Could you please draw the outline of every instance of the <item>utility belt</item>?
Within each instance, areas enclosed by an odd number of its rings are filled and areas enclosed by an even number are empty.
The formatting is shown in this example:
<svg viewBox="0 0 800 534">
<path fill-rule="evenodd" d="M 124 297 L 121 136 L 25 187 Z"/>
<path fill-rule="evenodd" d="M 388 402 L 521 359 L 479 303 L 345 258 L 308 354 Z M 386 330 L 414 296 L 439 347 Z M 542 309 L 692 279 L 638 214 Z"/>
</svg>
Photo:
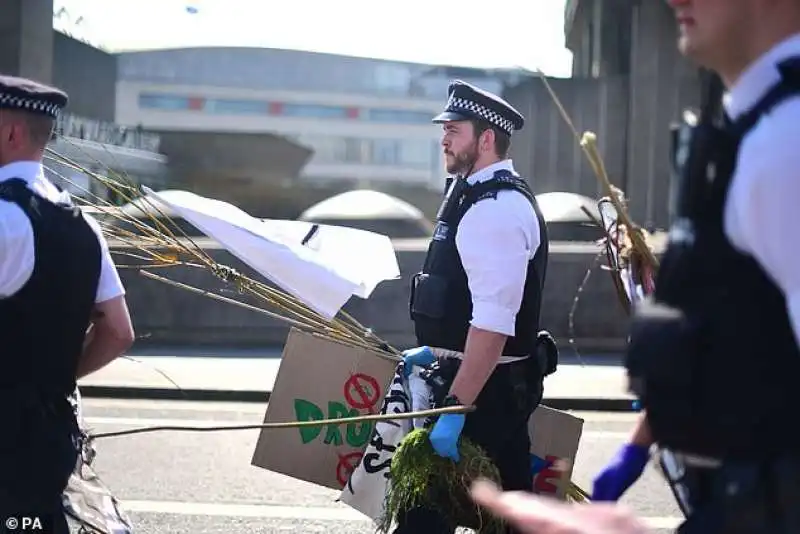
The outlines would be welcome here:
<svg viewBox="0 0 800 534">
<path fill-rule="evenodd" d="M 14 412 L 23 413 L 29 417 L 33 416 L 37 413 L 46 418 L 59 417 L 75 415 L 70 402 L 70 393 L 45 392 L 42 387 L 35 387 L 28 383 L 21 383 L 13 385 L 0 385 L 0 403 L 7 412 Z"/>
<path fill-rule="evenodd" d="M 23 455 L 25 451 L 17 447 L 31 440 L 58 441 L 71 436 L 76 439 L 80 432 L 77 423 L 76 414 L 68 394 L 46 393 L 27 384 L 11 387 L 0 387 L 0 407 L 3 411 L 3 419 L 6 436 L 5 444 Z"/>
<path fill-rule="evenodd" d="M 502 380 L 507 381 L 508 385 L 507 391 L 511 392 L 514 396 L 518 410 L 532 412 L 541 401 L 543 390 L 543 380 L 546 375 L 547 361 L 542 361 L 543 353 L 539 351 L 535 354 L 520 357 L 502 356 L 504 363 L 497 366 L 486 383 L 495 380 Z M 428 385 L 431 389 L 431 403 L 434 408 L 442 406 L 463 360 L 463 353 L 436 349 L 437 357 L 435 362 L 420 371 L 420 376 Z M 478 406 L 481 402 L 475 401 Z"/>
<path fill-rule="evenodd" d="M 658 454 L 659 465 L 675 496 L 679 506 L 687 519 L 677 532 L 681 534 L 785 534 L 800 532 L 800 509 L 797 505 L 800 500 L 800 456 L 785 456 L 753 461 L 733 461 L 663 449 Z"/>
<path fill-rule="evenodd" d="M 501 355 L 498 361 L 498 365 L 504 365 L 526 361 L 536 365 L 540 370 L 543 376 L 547 376 L 554 373 L 557 369 L 559 355 L 558 348 L 552 335 L 546 330 L 542 330 L 537 334 L 536 347 L 536 353 L 519 356 L 505 355 Z M 456 351 L 437 347 L 432 347 L 437 358 L 452 358 L 460 360 L 464 358 L 463 352 Z"/>
<path fill-rule="evenodd" d="M 61 494 L 75 468 L 80 449 L 80 432 L 74 411 L 66 396 L 35 390 L 29 383 L 22 386 L 0 388 L 0 406 L 3 411 L 3 439 L 0 443 L 0 492 L 14 488 L 21 494 L 45 496 L 57 496 Z"/>
</svg>

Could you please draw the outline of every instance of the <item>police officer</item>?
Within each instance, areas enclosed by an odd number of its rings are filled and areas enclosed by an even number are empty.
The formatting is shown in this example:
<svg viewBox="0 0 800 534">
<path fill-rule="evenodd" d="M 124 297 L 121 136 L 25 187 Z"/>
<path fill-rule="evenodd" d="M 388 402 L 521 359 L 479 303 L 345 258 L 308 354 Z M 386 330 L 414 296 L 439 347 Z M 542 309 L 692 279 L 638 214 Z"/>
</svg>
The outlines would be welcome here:
<svg viewBox="0 0 800 534">
<path fill-rule="evenodd" d="M 800 149 L 800 2 L 793 0 L 669 0 L 680 26 L 680 51 L 716 74 L 708 77 L 703 108 L 698 123 L 688 122 L 681 127 L 675 158 L 681 177 L 675 220 L 657 278 L 654 301 L 641 306 L 633 321 L 626 364 L 633 388 L 647 413 L 640 426 L 662 450 L 662 464 L 686 518 L 679 533 L 800 533 L 800 437 L 794 423 L 798 408 L 797 379 L 800 374 L 800 254 L 796 230 L 800 227 Z M 639 454 L 623 454 L 610 470 L 622 489 L 638 477 Z M 576 509 L 559 514 L 558 521 L 577 521 L 587 512 Z M 596 532 L 596 525 L 573 523 L 576 532 Z M 523 513 L 519 501 L 503 515 Z M 501 496 L 488 497 L 499 508 Z M 541 520 L 541 510 L 528 526 Z M 598 504 L 595 511 L 609 511 Z"/>
<path fill-rule="evenodd" d="M 475 405 L 477 410 L 467 415 L 445 414 L 437 420 L 431 431 L 431 443 L 438 454 L 459 462 L 458 441 L 461 434 L 483 447 L 499 468 L 504 488 L 532 491 L 528 426 L 529 417 L 542 398 L 543 376 L 550 371 L 547 364 L 554 365 L 554 342 L 545 334 L 539 335 L 539 315 L 548 254 L 546 227 L 533 194 L 525 181 L 515 172 L 508 154 L 512 132 L 523 128 L 524 118 L 499 97 L 459 80 L 450 84 L 446 109 L 432 120 L 443 125 L 442 143 L 448 173 L 452 175 L 422 270 L 412 281 L 410 308 L 419 347 L 405 352 L 404 365 L 407 374 L 413 365 L 426 366 L 435 361 L 429 346 L 464 352 L 446 383 L 444 405 L 456 404 Z M 428 508 L 422 507 L 402 514 L 396 534 L 452 533 L 457 525 L 450 525 Z M 543 339 L 552 359 L 548 362 L 537 353 L 539 339 Z"/>
<path fill-rule="evenodd" d="M 68 101 L 66 93 L 30 80 L 0 75 L 0 336 L 3 358 L 0 380 L 0 407 L 3 424 L 0 445 L 0 532 L 15 532 L 5 518 L 36 515 L 49 530 L 58 534 L 69 532 L 60 499 L 78 458 L 78 425 L 69 398 L 75 390 L 76 380 L 106 365 L 130 346 L 134 336 L 121 282 L 97 223 L 71 204 L 70 197 L 45 178 L 42 164 L 43 154 L 53 132 L 55 119 Z"/>
</svg>

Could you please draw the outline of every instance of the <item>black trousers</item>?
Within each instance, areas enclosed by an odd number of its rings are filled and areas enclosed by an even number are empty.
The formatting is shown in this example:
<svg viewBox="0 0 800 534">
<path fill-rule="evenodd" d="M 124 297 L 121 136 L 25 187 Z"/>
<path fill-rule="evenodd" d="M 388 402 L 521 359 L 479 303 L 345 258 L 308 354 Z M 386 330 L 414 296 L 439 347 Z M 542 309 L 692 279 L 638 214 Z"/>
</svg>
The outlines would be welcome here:
<svg viewBox="0 0 800 534">
<path fill-rule="evenodd" d="M 488 380 L 475 402 L 476 410 L 467 414 L 462 434 L 483 448 L 496 465 L 500 473 L 503 489 L 509 491 L 532 491 L 532 482 L 528 425 L 530 416 L 541 401 L 543 393 L 543 379 L 534 360 L 530 360 L 498 365 Z M 448 524 L 440 515 L 429 509 L 422 507 L 408 510 L 400 516 L 394 534 L 452 534 L 459 525 Z M 507 533 L 512 534 L 518 531 L 508 528 Z"/>
<path fill-rule="evenodd" d="M 12 400 L 0 406 L 0 418 L 3 434 L 0 440 L 0 534 L 19 533 L 24 518 L 37 519 L 41 522 L 42 530 L 37 531 L 52 534 L 70 534 L 62 502 L 62 494 L 75 467 L 79 453 L 75 439 L 78 435 L 78 426 L 71 408 L 67 402 L 46 403 L 29 399 L 16 401 Z M 12 517 L 19 521 L 16 529 L 6 520 Z M 31 525 L 28 531 L 34 531 Z"/>
<path fill-rule="evenodd" d="M 715 469 L 688 467 L 684 479 L 691 509 L 686 521 L 678 529 L 678 534 L 787 534 L 800 532 L 800 458 L 780 458 L 753 462 L 729 463 Z"/>
</svg>

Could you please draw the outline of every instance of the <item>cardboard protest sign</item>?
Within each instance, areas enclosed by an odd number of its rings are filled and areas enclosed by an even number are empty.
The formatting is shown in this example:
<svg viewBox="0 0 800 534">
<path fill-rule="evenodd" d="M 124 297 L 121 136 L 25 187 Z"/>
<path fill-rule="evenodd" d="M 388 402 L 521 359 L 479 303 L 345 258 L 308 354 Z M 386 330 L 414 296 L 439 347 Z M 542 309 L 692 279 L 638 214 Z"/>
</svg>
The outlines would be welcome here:
<svg viewBox="0 0 800 534">
<path fill-rule="evenodd" d="M 531 471 L 534 478 L 534 492 L 564 500 L 569 487 L 582 432 L 584 420 L 564 412 L 540 405 L 531 416 L 528 427 L 531 440 Z"/>
<path fill-rule="evenodd" d="M 264 423 L 317 420 L 375 414 L 380 410 L 397 363 L 372 350 L 354 347 L 292 328 L 288 336 L 282 356 L 282 360 L 264 419 Z M 338 490 L 343 488 L 353 470 L 359 463 L 373 433 L 375 422 L 369 421 L 342 425 L 280 429 L 262 429 L 250 464 L 305 481 Z"/>
</svg>

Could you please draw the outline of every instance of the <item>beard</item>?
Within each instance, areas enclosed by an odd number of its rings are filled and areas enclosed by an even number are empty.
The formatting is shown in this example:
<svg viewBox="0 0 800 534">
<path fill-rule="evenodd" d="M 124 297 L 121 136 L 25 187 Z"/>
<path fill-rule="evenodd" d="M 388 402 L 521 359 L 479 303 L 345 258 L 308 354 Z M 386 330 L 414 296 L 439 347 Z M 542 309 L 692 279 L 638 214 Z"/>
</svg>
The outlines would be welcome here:
<svg viewBox="0 0 800 534">
<path fill-rule="evenodd" d="M 464 176 L 472 169 L 478 158 L 478 153 L 476 144 L 471 146 L 459 153 L 447 152 L 451 159 L 446 162 L 446 171 L 452 175 L 458 174 Z"/>
</svg>

